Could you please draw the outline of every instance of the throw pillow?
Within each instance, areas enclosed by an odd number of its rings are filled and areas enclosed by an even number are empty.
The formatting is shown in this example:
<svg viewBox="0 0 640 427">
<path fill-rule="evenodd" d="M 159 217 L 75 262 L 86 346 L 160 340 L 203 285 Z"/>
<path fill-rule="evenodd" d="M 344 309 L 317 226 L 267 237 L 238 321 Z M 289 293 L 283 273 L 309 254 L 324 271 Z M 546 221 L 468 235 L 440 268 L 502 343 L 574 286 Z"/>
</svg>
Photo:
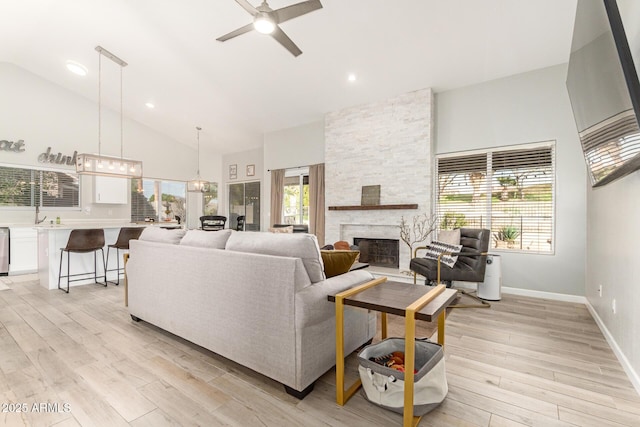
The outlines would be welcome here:
<svg viewBox="0 0 640 427">
<path fill-rule="evenodd" d="M 454 230 L 438 230 L 437 241 L 440 242 L 445 243 L 453 245 L 457 245 L 460 244 L 461 233 L 459 228 Z"/>
<path fill-rule="evenodd" d="M 286 227 L 275 227 L 269 228 L 269 232 L 276 233 L 293 233 L 293 226 L 288 226 Z"/>
<path fill-rule="evenodd" d="M 219 249 L 225 249 L 226 242 L 234 230 L 230 229 L 226 229 L 217 231 L 211 231 L 197 230 L 188 230 L 180 242 L 181 245 Z"/>
<path fill-rule="evenodd" d="M 321 250 L 321 254 L 324 265 L 325 274 L 327 278 L 333 277 L 348 272 L 359 254 L 359 251 L 329 250 Z"/>
<path fill-rule="evenodd" d="M 154 226 L 147 226 L 141 234 L 139 240 L 158 242 L 162 243 L 179 244 L 186 232 L 184 229 L 166 229 Z"/>
<path fill-rule="evenodd" d="M 427 252 L 425 258 L 437 260 L 439 255 L 445 253 L 456 253 L 460 251 L 463 245 L 453 245 L 446 243 L 438 241 L 433 241 L 428 245 Z M 458 259 L 458 255 L 443 255 L 440 259 L 441 263 L 446 265 L 449 267 L 453 267 Z"/>
</svg>

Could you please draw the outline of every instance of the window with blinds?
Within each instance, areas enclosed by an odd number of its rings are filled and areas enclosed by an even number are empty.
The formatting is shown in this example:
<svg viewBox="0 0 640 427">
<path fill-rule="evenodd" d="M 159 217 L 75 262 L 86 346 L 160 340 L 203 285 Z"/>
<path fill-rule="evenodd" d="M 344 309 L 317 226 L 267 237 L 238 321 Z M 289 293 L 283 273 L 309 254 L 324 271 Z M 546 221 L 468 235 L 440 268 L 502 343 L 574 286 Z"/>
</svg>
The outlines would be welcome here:
<svg viewBox="0 0 640 427">
<path fill-rule="evenodd" d="M 487 228 L 492 232 L 491 248 L 496 249 L 550 253 L 554 251 L 554 190 L 555 176 L 554 147 L 552 143 L 545 145 L 520 146 L 512 149 L 491 150 L 483 153 L 448 155 L 437 158 L 437 202 L 436 211 L 441 229 L 450 229 L 462 227 Z"/>
<path fill-rule="evenodd" d="M 80 208 L 80 195 L 79 180 L 77 174 L 64 172 L 42 170 L 4 166 L 0 166 L 0 207 L 33 207 L 38 206 L 44 208 Z"/>
</svg>

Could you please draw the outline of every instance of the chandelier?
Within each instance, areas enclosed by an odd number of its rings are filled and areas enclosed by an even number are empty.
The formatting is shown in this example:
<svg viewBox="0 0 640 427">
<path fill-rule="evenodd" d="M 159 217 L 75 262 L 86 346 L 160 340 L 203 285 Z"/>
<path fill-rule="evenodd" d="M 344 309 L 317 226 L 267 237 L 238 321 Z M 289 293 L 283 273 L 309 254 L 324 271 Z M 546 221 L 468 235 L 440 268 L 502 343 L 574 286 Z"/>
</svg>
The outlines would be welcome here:
<svg viewBox="0 0 640 427">
<path fill-rule="evenodd" d="M 201 129 L 200 127 L 196 127 L 197 133 L 197 156 L 198 166 L 197 173 L 196 177 L 188 182 L 187 189 L 188 192 L 199 192 L 204 193 L 210 191 L 210 182 L 203 180 L 200 176 L 200 139 L 199 137 Z"/>
<path fill-rule="evenodd" d="M 142 178 L 142 162 L 137 160 L 127 159 L 123 157 L 123 112 L 122 69 L 129 64 L 100 46 L 95 48 L 99 55 L 98 74 L 98 154 L 93 154 L 83 153 L 77 155 L 76 172 L 82 175 L 97 175 L 128 178 Z M 102 64 L 102 56 L 107 57 L 120 66 L 120 157 L 102 155 L 101 150 L 102 137 L 101 90 Z"/>
</svg>

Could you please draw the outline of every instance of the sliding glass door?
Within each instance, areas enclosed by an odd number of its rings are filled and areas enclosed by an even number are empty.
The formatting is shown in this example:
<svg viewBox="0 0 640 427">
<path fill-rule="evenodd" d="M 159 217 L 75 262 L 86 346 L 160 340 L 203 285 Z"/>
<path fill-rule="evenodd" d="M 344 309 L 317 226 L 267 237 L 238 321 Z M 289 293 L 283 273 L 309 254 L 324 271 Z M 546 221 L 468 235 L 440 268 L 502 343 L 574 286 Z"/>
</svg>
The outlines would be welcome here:
<svg viewBox="0 0 640 427">
<path fill-rule="evenodd" d="M 260 231 L 260 181 L 250 182 L 229 184 L 229 212 L 228 227 L 234 229 L 237 227 L 237 218 L 241 215 L 245 215 L 245 231 Z"/>
</svg>

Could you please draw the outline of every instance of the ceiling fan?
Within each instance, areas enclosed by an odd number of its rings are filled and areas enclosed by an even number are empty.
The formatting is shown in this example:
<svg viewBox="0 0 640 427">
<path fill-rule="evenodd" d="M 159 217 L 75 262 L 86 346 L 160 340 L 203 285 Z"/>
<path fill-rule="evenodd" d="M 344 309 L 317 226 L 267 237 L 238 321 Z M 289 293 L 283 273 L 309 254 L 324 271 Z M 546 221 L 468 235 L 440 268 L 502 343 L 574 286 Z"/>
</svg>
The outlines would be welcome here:
<svg viewBox="0 0 640 427">
<path fill-rule="evenodd" d="M 254 29 L 260 33 L 270 35 L 296 57 L 303 53 L 298 47 L 282 30 L 278 25 L 284 22 L 322 8 L 322 3 L 318 0 L 309 0 L 274 10 L 269 7 L 268 3 L 264 0 L 260 6 L 256 7 L 252 6 L 247 0 L 234 0 L 243 8 L 254 17 L 253 23 L 246 25 L 216 39 L 222 42 L 246 33 Z"/>
</svg>

